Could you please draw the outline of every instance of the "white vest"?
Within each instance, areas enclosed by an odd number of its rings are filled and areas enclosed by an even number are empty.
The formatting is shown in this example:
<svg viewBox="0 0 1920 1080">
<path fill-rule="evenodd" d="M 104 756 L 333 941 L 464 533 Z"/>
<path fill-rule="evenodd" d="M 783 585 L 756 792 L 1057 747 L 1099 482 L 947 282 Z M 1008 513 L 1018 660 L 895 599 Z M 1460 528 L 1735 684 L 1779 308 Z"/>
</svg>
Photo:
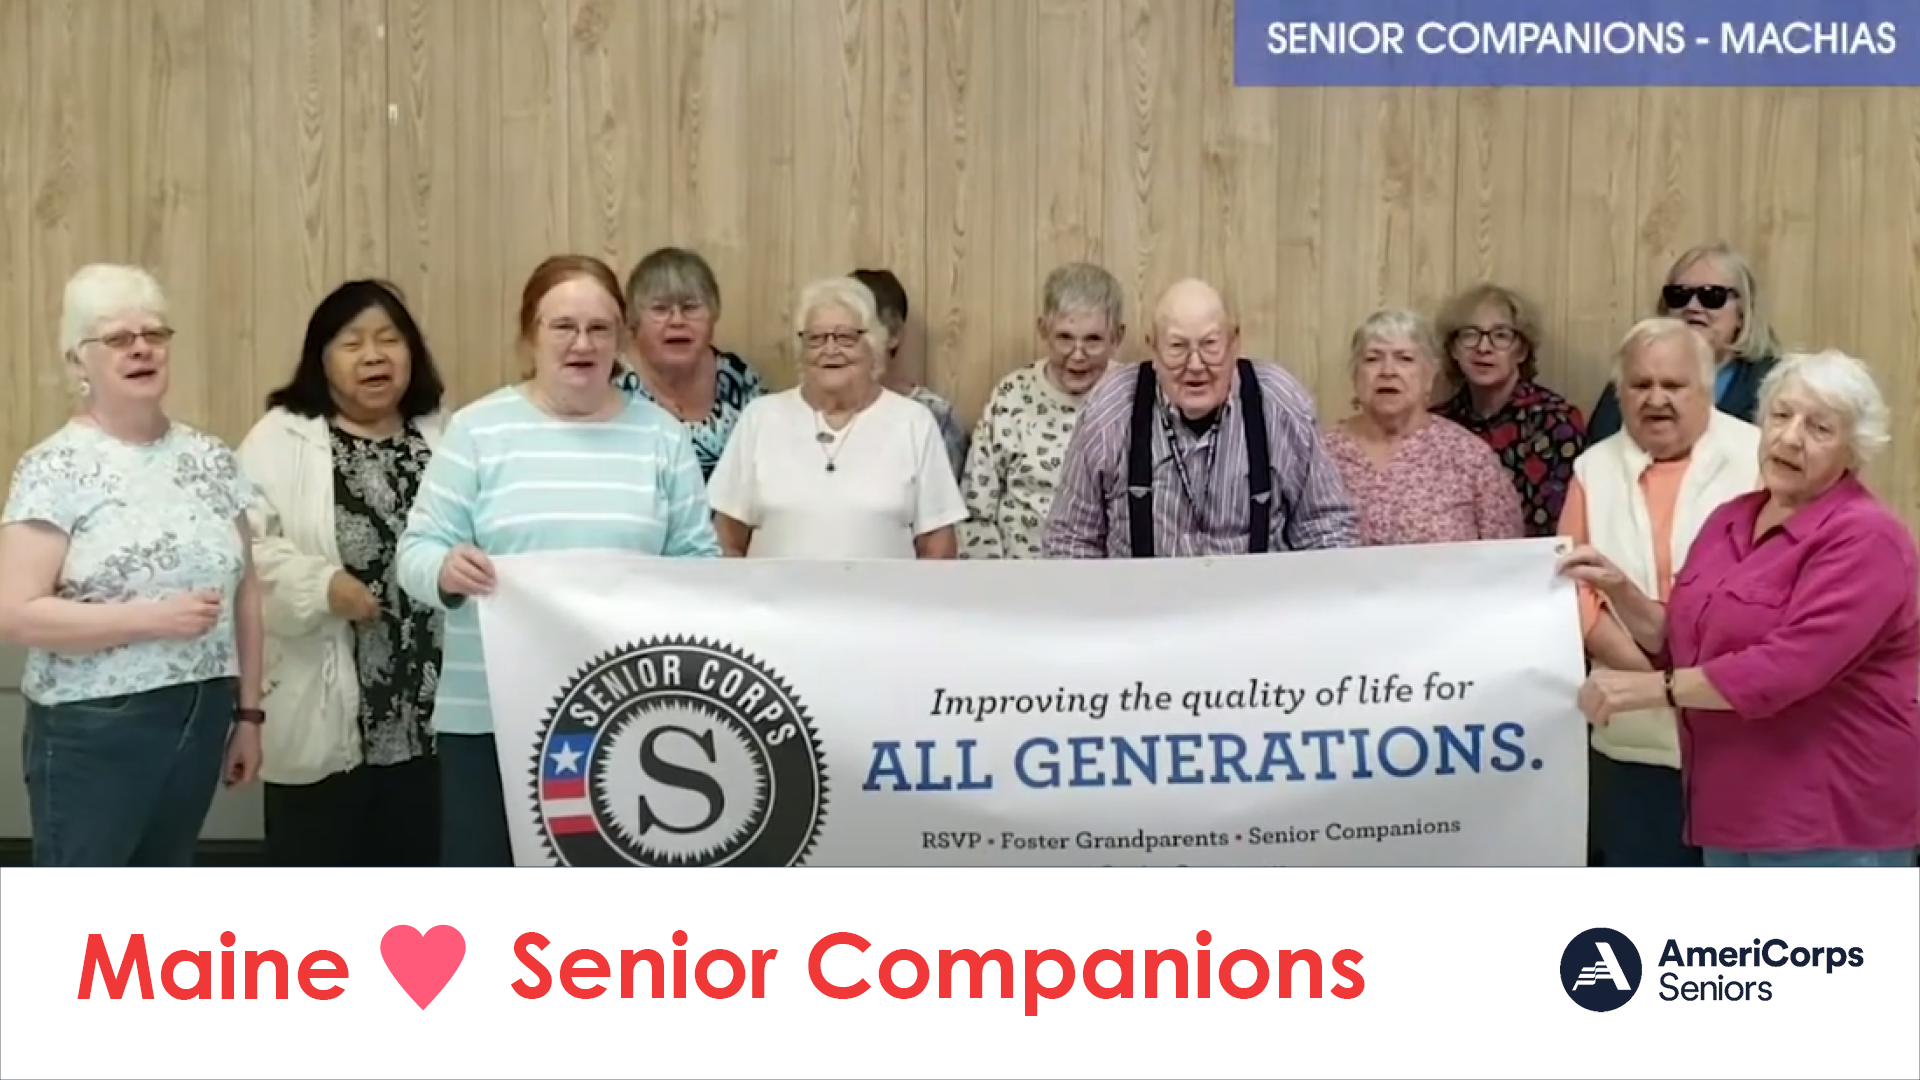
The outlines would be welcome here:
<svg viewBox="0 0 1920 1080">
<path fill-rule="evenodd" d="M 331 439 L 328 422 L 273 409 L 256 424 L 237 453 L 259 496 L 248 516 L 254 536 L 253 559 L 262 587 L 266 636 L 261 777 L 268 783 L 305 786 L 354 768 L 362 762 L 358 718 L 360 695 L 351 624 L 330 612 L 327 589 L 342 560 L 337 547 Z M 441 430 L 439 415 L 413 421 L 430 447 L 437 447 Z"/>
<path fill-rule="evenodd" d="M 1652 521 L 1640 480 L 1654 461 L 1622 431 L 1592 446 L 1577 459 L 1574 470 L 1585 495 L 1590 541 L 1648 596 L 1659 597 L 1654 554 Z M 1670 565 L 1677 576 L 1703 523 L 1721 505 L 1758 488 L 1760 432 L 1756 426 L 1715 409 L 1708 427 L 1690 454 L 1673 513 Z M 1618 761 L 1680 768 L 1676 716 L 1672 710 L 1659 708 L 1616 715 L 1607 726 L 1594 728 L 1590 742 L 1597 752 Z"/>
</svg>

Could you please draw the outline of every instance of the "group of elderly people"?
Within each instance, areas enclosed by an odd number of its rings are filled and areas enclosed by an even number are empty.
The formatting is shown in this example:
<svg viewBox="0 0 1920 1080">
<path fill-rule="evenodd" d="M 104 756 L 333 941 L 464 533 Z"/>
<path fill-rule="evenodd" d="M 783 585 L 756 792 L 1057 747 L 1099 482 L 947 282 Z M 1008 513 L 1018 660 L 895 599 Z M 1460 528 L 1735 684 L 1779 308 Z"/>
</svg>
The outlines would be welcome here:
<svg viewBox="0 0 1920 1080">
<path fill-rule="evenodd" d="M 1539 322 L 1517 292 L 1485 284 L 1454 297 L 1433 322 L 1403 310 L 1370 315 L 1351 338 L 1352 414 L 1323 426 L 1307 388 L 1283 367 L 1243 357 L 1236 318 L 1218 292 L 1199 280 L 1171 286 L 1152 310 L 1145 364 L 1116 364 L 1128 332 L 1121 285 L 1098 265 L 1070 263 L 1047 277 L 1036 331 L 1044 355 L 1001 379 L 972 429 L 896 364 L 909 301 L 893 273 L 868 269 L 807 285 L 795 309 L 796 387 L 769 394 L 752 363 L 715 345 L 721 288 L 698 253 L 669 247 L 642 258 L 623 283 L 600 259 L 557 255 L 528 277 L 517 317 L 524 379 L 449 414 L 433 354 L 398 288 L 377 280 L 347 282 L 316 306 L 295 368 L 237 453 L 165 413 L 172 330 L 159 283 L 137 267 L 88 266 L 68 282 L 60 338 L 78 402 L 70 422 L 20 460 L 0 523 L 0 639 L 27 648 L 25 758 L 37 862 L 48 865 L 185 865 L 217 786 L 263 777 L 269 857 L 278 865 L 511 865 L 512 856 L 475 602 L 494 588 L 499 554 L 616 548 L 665 557 L 1002 559 L 1203 556 L 1566 535 L 1590 670 L 1577 702 L 1593 728 L 1591 849 L 1604 865 L 1905 865 L 1920 842 L 1920 574 L 1910 533 L 1857 475 L 1888 439 L 1888 412 L 1865 364 L 1835 352 L 1776 357 L 1753 273 L 1737 252 L 1712 245 L 1676 260 L 1650 317 L 1626 335 L 1593 422 L 1537 381 Z"/>
</svg>

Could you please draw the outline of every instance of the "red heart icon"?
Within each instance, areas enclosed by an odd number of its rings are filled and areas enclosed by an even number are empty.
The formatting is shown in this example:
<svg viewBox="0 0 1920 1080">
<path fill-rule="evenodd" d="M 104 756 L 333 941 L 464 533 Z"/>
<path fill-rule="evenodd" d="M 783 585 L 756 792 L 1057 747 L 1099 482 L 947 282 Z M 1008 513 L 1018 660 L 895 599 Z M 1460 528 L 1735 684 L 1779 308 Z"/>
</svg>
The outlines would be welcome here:
<svg viewBox="0 0 1920 1080">
<path fill-rule="evenodd" d="M 393 927 L 384 934 L 381 944 L 381 954 L 390 972 L 402 988 L 423 1010 L 434 1000 L 456 972 L 464 959 L 465 947 L 464 937 L 455 927 L 439 924 L 423 934 L 412 926 L 402 924 Z"/>
</svg>

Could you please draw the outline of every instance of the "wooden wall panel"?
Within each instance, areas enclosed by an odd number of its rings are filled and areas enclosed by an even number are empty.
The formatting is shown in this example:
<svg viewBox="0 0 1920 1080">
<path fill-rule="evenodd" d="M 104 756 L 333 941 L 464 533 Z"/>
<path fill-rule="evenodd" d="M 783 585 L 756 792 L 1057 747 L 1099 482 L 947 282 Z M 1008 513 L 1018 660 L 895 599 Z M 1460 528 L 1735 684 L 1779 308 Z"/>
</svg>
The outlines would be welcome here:
<svg viewBox="0 0 1920 1080">
<path fill-rule="evenodd" d="M 130 41 L 141 44 L 128 50 L 127 87 L 129 114 L 123 150 L 128 183 L 114 185 L 128 200 L 132 260 L 152 268 L 168 285 L 172 320 L 193 332 L 179 341 L 182 355 L 198 361 L 180 364 L 171 379 L 170 401 L 185 414 L 210 417 L 219 376 L 206 361 L 218 354 L 219 342 L 206 336 L 212 299 L 208 275 L 210 226 L 215 215 L 209 200 L 207 155 L 211 132 L 206 121 L 208 102 L 207 12 L 203 0 L 151 5 L 128 0 L 125 11 Z"/>
<path fill-rule="evenodd" d="M 1584 405 L 1601 389 L 1610 345 L 1652 305 L 1660 276 L 1677 251 L 1725 236 L 1759 263 L 1771 316 L 1787 343 L 1846 347 L 1875 363 L 1900 420 L 1895 451 L 1871 478 L 1920 523 L 1920 208 L 1920 93 L 1912 90 L 1426 89 L 1238 89 L 1231 84 L 1231 0 L 493 0 L 0 0 L 0 339 L 7 347 L 0 462 L 51 430 L 71 406 L 55 349 L 60 286 L 80 262 L 121 258 L 151 263 L 169 285 L 181 330 L 178 411 L 228 437 L 240 437 L 293 360 L 307 313 L 320 294 L 349 275 L 382 273 L 406 289 L 462 401 L 491 390 L 519 370 L 511 329 L 521 282 L 542 256 L 568 249 L 606 256 L 622 273 L 645 251 L 670 242 L 704 250 L 723 279 L 722 337 L 781 387 L 792 382 L 791 305 L 800 283 L 859 264 L 893 266 L 913 294 L 905 365 L 974 414 L 999 375 L 1037 355 L 1032 325 L 1045 273 L 1072 258 L 1102 260 L 1129 289 L 1135 356 L 1156 290 L 1189 273 L 1214 279 L 1239 303 L 1248 351 L 1292 366 L 1333 414 L 1348 407 L 1344 349 L 1351 327 L 1377 305 L 1433 307 L 1456 287 L 1487 278 L 1522 286 L 1543 308 L 1545 377 Z"/>
<path fill-rule="evenodd" d="M 33 0 L 0 0 L 0 350 L 4 350 L 5 373 L 0 378 L 0 426 L 6 434 L 0 445 L 0 460 L 9 460 L 36 428 L 34 416 L 39 376 L 54 371 L 57 361 L 52 353 L 36 354 L 35 324 L 44 321 L 35 280 L 35 226 L 32 111 L 29 105 L 34 95 L 31 59 L 36 40 L 28 9 Z"/>
<path fill-rule="evenodd" d="M 259 415 L 264 395 L 290 370 L 300 345 L 301 324 L 280 324 L 264 337 L 260 332 L 258 298 L 287 280 L 270 250 L 267 263 L 260 264 L 255 212 L 259 183 L 256 131 L 259 113 L 255 99 L 256 69 L 276 67 L 276 61 L 256 54 L 254 34 L 255 4 L 248 0 L 204 0 L 203 24 L 206 36 L 205 141 L 206 258 L 203 321 L 191 329 L 201 344 L 190 354 L 210 358 L 201 366 L 213 375 L 200 422 L 231 439 L 241 438 Z M 258 277 L 265 269 L 273 278 L 263 286 Z M 164 283 L 176 294 L 182 286 L 170 280 Z"/>
</svg>

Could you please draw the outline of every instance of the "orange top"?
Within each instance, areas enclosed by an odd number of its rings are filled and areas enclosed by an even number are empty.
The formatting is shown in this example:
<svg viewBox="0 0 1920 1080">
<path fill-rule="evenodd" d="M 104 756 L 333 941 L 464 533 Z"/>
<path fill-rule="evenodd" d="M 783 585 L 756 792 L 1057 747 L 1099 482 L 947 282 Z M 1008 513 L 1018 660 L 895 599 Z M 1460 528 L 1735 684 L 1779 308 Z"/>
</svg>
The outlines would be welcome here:
<svg viewBox="0 0 1920 1080">
<path fill-rule="evenodd" d="M 1682 459 L 1653 463 L 1642 473 L 1639 484 L 1650 517 L 1656 582 L 1659 600 L 1663 603 L 1669 599 L 1673 581 L 1672 548 L 1673 525 L 1679 493 L 1689 462 Z M 1576 476 L 1570 485 L 1559 525 L 1559 532 L 1579 546 L 1591 543 L 1586 497 L 1582 483 Z M 1592 632 L 1599 620 L 1603 601 L 1597 591 L 1583 583 L 1578 590 L 1583 638 Z"/>
</svg>

